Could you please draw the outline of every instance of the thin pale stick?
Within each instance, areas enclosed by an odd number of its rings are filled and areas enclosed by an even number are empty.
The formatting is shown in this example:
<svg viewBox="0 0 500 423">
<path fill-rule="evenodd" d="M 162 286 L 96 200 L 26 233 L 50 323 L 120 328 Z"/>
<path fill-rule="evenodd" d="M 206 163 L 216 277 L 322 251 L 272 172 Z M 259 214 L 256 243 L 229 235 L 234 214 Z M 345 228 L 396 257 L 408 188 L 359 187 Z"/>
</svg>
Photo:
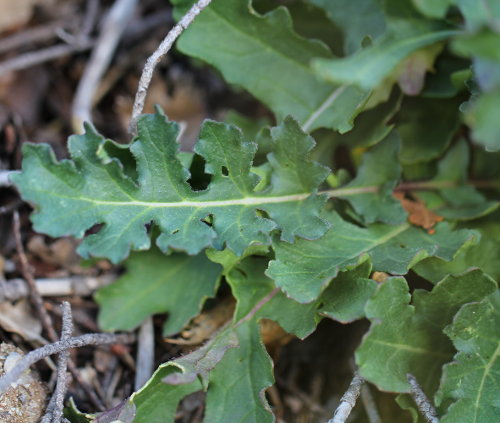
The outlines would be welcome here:
<svg viewBox="0 0 500 423">
<path fill-rule="evenodd" d="M 72 348 L 77 348 L 92 345 L 127 344 L 134 342 L 135 338 L 134 334 L 120 334 L 98 333 L 91 333 L 48 344 L 30 352 L 23 357 L 15 366 L 12 370 L 0 378 L 0 394 L 5 392 L 9 388 L 11 384 L 16 382 L 21 375 L 32 365 L 48 356 L 62 352 Z"/>
<path fill-rule="evenodd" d="M 83 123 L 92 121 L 91 116 L 91 112 L 94 95 L 99 85 L 99 82 L 110 63 L 117 45 L 136 7 L 138 0 L 116 0 L 106 16 L 102 26 L 102 30 L 99 36 L 94 49 L 78 86 L 76 94 L 73 101 L 72 113 L 73 130 L 80 134 L 83 130 Z"/>
<path fill-rule="evenodd" d="M 407 379 L 409 384 L 411 388 L 411 394 L 419 410 L 424 418 L 430 423 L 439 423 L 439 419 L 436 411 L 432 403 L 427 397 L 418 383 L 416 379 L 413 375 L 407 373 Z"/>
<path fill-rule="evenodd" d="M 211 0 L 198 0 L 176 25 L 172 28 L 156 50 L 147 60 L 142 73 L 139 83 L 134 102 L 132 116 L 129 128 L 130 134 L 135 134 L 138 119 L 143 110 L 148 89 L 153 76 L 154 70 L 159 61 L 167 54 L 176 40 L 181 34 L 193 21 L 197 15 L 211 3 Z"/>
<path fill-rule="evenodd" d="M 134 385 L 135 391 L 138 391 L 149 379 L 153 373 L 154 367 L 154 347 L 155 343 L 154 336 L 154 330 L 152 317 L 147 317 L 139 329 L 137 347 L 137 357 L 136 362 L 137 364 Z"/>
<path fill-rule="evenodd" d="M 356 371 L 352 380 L 347 390 L 342 397 L 340 403 L 335 412 L 333 418 L 328 421 L 328 423 L 345 423 L 356 403 L 357 398 L 359 397 L 361 388 L 365 380 L 360 376 L 358 372 Z"/>
<path fill-rule="evenodd" d="M 16 246 L 21 264 L 23 276 L 28 283 L 30 290 L 30 295 L 40 317 L 42 325 L 46 331 L 49 338 L 52 342 L 56 342 L 58 337 L 53 325 L 51 317 L 43 305 L 43 301 L 41 296 L 37 289 L 36 283 L 27 260 L 21 238 L 19 216 L 16 210 L 13 215 L 14 225 L 14 233 L 16 242 Z M 68 365 L 73 376 L 82 387 L 93 403 L 99 410 L 104 410 L 104 406 L 101 401 L 82 378 L 73 362 L 70 361 Z"/>
<path fill-rule="evenodd" d="M 69 350 L 64 350 L 59 355 L 57 373 L 57 379 L 56 388 L 54 393 L 55 399 L 54 408 L 52 412 L 52 423 L 60 423 L 63 411 L 64 403 L 64 399 L 68 385 L 67 376 L 67 370 L 70 354 Z M 62 320 L 61 341 L 65 341 L 72 337 L 73 331 L 73 324 L 71 307 L 69 302 L 64 301 L 62 304 Z"/>
</svg>

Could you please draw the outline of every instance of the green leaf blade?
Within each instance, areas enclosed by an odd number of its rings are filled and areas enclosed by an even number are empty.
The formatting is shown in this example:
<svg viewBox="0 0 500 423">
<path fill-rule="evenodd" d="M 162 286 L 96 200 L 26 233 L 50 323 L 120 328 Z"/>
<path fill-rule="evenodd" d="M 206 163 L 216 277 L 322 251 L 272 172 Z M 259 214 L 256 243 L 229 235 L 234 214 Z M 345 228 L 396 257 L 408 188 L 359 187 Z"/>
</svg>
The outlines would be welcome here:
<svg viewBox="0 0 500 423">
<path fill-rule="evenodd" d="M 104 330 L 130 330 L 136 328 L 147 316 L 158 313 L 168 312 L 169 316 L 163 330 L 163 336 L 170 336 L 180 331 L 189 320 L 198 314 L 205 300 L 215 295 L 221 271 L 221 267 L 207 259 L 204 254 L 189 256 L 178 254 L 166 256 L 158 251 L 134 253 L 126 262 L 127 273 L 112 284 L 99 290 L 96 294 L 96 300 L 100 306 L 99 323 Z"/>
<path fill-rule="evenodd" d="M 232 0 L 215 0 L 179 38 L 178 47 L 183 53 L 202 59 L 220 70 L 226 80 L 230 83 L 242 86 L 271 109 L 279 120 L 290 114 L 296 117 L 306 131 L 311 131 L 320 127 L 331 127 L 343 132 L 352 128 L 352 121 L 366 98 L 366 93 L 354 87 L 341 87 L 319 80 L 309 66 L 309 62 L 315 57 L 332 57 L 325 45 L 317 41 L 304 39 L 293 31 L 291 18 L 287 8 L 279 7 L 263 16 L 258 14 L 250 5 L 250 1 Z M 187 1 L 176 1 L 177 6 L 185 6 Z M 343 104 L 340 109 L 336 104 Z"/>
<path fill-rule="evenodd" d="M 360 261 L 365 254 L 371 256 L 375 270 L 382 271 L 397 275 L 403 275 L 418 262 L 429 256 L 440 257 L 445 260 L 451 260 L 462 245 L 473 242 L 477 234 L 473 231 L 452 231 L 446 223 L 437 224 L 436 233 L 431 235 L 420 229 L 406 223 L 399 225 L 390 225 L 376 224 L 366 228 L 357 227 L 343 220 L 336 213 L 330 213 L 328 219 L 332 227 L 324 236 L 313 242 L 299 240 L 292 244 L 280 241 L 272 242 L 277 258 L 270 262 L 267 274 L 291 297 L 300 302 L 306 303 L 315 300 L 339 271 L 353 266 Z"/>
<path fill-rule="evenodd" d="M 498 290 L 480 302 L 464 305 L 454 318 L 453 323 L 446 328 L 445 332 L 452 341 L 459 352 L 455 356 L 453 362 L 445 365 L 440 387 L 436 397 L 439 402 L 448 399 L 455 400 L 441 420 L 444 423 L 459 422 L 484 423 L 495 422 L 498 418 L 500 407 L 498 396 L 500 385 L 500 293 Z"/>
<path fill-rule="evenodd" d="M 54 236 L 67 235 L 83 237 L 88 229 L 95 225 L 103 225 L 96 233 L 85 237 L 79 248 L 80 254 L 107 257 L 116 263 L 127 256 L 130 250 L 144 250 L 150 248 L 150 240 L 145 227 L 151 223 L 157 224 L 161 231 L 156 243 L 164 252 L 173 247 L 193 255 L 210 246 L 220 249 L 226 245 L 239 255 L 251 244 L 270 244 L 270 231 L 281 230 L 283 238 L 292 241 L 297 235 L 315 239 L 325 232 L 329 224 L 319 217 L 326 198 L 317 194 L 318 185 L 327 175 L 327 169 L 311 161 L 308 157 L 314 143 L 300 128 L 297 122 L 289 118 L 273 132 L 272 137 L 276 152 L 271 156 L 272 164 L 271 183 L 269 187 L 257 190 L 258 177 L 250 171 L 256 144 L 245 141 L 239 129 L 224 124 L 206 121 L 201 131 L 201 139 L 196 148 L 206 161 L 206 168 L 213 179 L 205 191 L 193 191 L 187 182 L 190 173 L 182 164 L 176 141 L 178 125 L 169 121 L 158 109 L 155 114 L 141 117 L 138 124 L 139 135 L 129 147 L 136 159 L 138 178 L 137 183 L 125 174 L 119 159 L 103 160 L 101 153 L 106 141 L 89 126 L 85 135 L 71 137 L 69 149 L 75 160 L 57 163 L 47 147 L 25 147 L 25 160 L 22 173 L 13 176 L 13 180 L 25 198 L 37 205 L 38 210 L 33 219 L 36 229 Z M 287 155 L 285 149 L 290 136 L 293 140 L 294 155 Z M 262 216 L 262 211 L 272 217 Z"/>
<path fill-rule="evenodd" d="M 235 330 L 239 340 L 240 346 L 227 352 L 221 362 L 211 371 L 204 423 L 210 423 L 230 421 L 237 423 L 271 423 L 275 421 L 264 395 L 264 390 L 274 383 L 272 368 L 272 362 L 261 341 L 257 322 L 253 319 L 238 326 Z"/>
<path fill-rule="evenodd" d="M 412 305 L 409 304 L 411 297 L 405 280 L 401 278 L 392 278 L 381 284 L 366 306 L 367 317 L 372 321 L 372 327 L 355 354 L 362 375 L 382 389 L 397 392 L 410 392 L 405 374 L 410 373 L 414 375 L 428 394 L 434 393 L 437 388 L 442 365 L 452 359 L 453 351 L 451 343 L 442 332 L 445 326 L 450 323 L 462 304 L 484 298 L 496 289 L 496 283 L 489 277 L 477 269 L 461 276 L 445 278 L 435 286 L 431 292 L 419 290 L 413 294 Z"/>
<path fill-rule="evenodd" d="M 315 59 L 312 66 L 324 79 L 340 84 L 354 84 L 364 90 L 371 90 L 380 85 L 383 81 L 396 67 L 399 63 L 413 52 L 424 47 L 446 39 L 458 33 L 456 31 L 446 30 L 431 32 L 424 31 L 420 33 L 411 28 L 407 37 L 400 33 L 394 34 L 389 33 L 372 46 L 359 51 L 353 55 L 342 59 Z"/>
</svg>

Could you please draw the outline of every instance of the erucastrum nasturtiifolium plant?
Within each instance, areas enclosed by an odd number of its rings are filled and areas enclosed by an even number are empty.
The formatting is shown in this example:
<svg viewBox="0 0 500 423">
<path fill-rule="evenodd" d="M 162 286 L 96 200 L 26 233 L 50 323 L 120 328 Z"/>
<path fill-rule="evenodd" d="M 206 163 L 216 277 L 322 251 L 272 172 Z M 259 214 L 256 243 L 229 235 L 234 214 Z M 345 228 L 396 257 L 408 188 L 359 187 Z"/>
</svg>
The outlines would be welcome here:
<svg viewBox="0 0 500 423">
<path fill-rule="evenodd" d="M 177 123 L 169 121 L 160 109 L 139 119 L 137 136 L 126 146 L 105 139 L 89 124 L 84 134 L 69 137 L 69 160 L 57 161 L 47 144 L 25 144 L 22 172 L 12 177 L 24 198 L 36 207 L 32 219 L 36 230 L 54 236 L 72 235 L 83 240 L 78 249 L 82 256 L 106 257 L 116 264 L 125 260 L 126 274 L 97 294 L 103 330 L 133 330 L 150 314 L 169 312 L 163 331 L 165 336 L 177 335 L 217 291 L 222 279 L 228 284 L 237 303 L 232 321 L 199 349 L 161 365 L 148 383 L 129 398 L 136 408 L 135 423 L 173 422 L 178 402 L 192 392 L 206 390 L 205 422 L 272 422 L 275 418 L 263 392 L 274 383 L 272 361 L 260 340 L 259 319 L 273 319 L 288 333 L 305 339 L 324 317 L 345 323 L 364 318 L 372 322 L 354 356 L 361 375 L 380 389 L 400 394 L 398 404 L 420 420 L 408 395 L 407 373 L 414 375 L 437 408 L 442 423 L 492 423 L 498 421 L 500 368 L 499 320 L 500 232 L 499 212 L 500 166 L 500 67 L 500 2 L 493 0 L 341 0 L 278 1 L 215 0 L 179 38 L 177 51 L 210 64 L 227 82 L 248 91 L 274 114 L 276 123 L 272 127 L 232 113 L 224 123 L 204 121 L 193 153 L 179 153 Z M 189 174 L 204 161 L 205 190 L 193 189 Z M 428 289 L 410 289 L 407 281 L 417 274 L 431 283 Z M 192 3 L 188 0 L 174 0 L 176 15 L 181 17 Z M 339 150 L 352 163 L 347 170 L 334 165 Z M 382 282 L 371 279 L 374 271 L 387 274 Z M 86 236 L 88 228 L 102 224 L 97 232 Z"/>
</svg>

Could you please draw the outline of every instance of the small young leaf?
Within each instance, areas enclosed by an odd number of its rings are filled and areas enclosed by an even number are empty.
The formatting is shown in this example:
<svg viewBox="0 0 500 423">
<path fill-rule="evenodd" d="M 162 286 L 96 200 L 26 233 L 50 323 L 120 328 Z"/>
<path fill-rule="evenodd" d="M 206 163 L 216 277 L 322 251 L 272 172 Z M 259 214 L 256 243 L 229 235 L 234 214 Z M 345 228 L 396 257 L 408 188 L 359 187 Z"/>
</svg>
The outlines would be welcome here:
<svg viewBox="0 0 500 423">
<path fill-rule="evenodd" d="M 403 278 L 391 278 L 381 284 L 366 306 L 367 317 L 372 321 L 371 329 L 356 352 L 356 359 L 363 377 L 377 385 L 380 389 L 398 392 L 410 392 L 406 377 L 407 372 L 413 374 L 421 384 L 425 392 L 429 395 L 433 394 L 437 388 L 442 365 L 451 360 L 453 352 L 451 343 L 442 332 L 445 326 L 450 323 L 461 305 L 468 302 L 480 300 L 496 290 L 496 283 L 489 277 L 477 269 L 460 276 L 449 276 L 437 284 L 431 292 L 416 290 L 411 296 L 407 284 Z"/>
<path fill-rule="evenodd" d="M 474 231 L 462 230 L 453 232 L 447 223 L 441 223 L 436 226 L 436 232 L 431 235 L 425 231 L 407 224 L 395 225 L 374 224 L 366 228 L 357 227 L 343 220 L 335 213 L 330 213 L 327 217 L 333 227 L 323 237 L 313 242 L 300 240 L 292 244 L 277 240 L 272 244 L 276 254 L 276 259 L 270 262 L 267 274 L 291 297 L 300 302 L 308 303 L 315 300 L 339 271 L 354 266 L 365 253 L 372 258 L 374 270 L 387 272 L 392 274 L 403 275 L 418 262 L 429 256 L 439 257 L 448 261 L 452 259 L 461 246 L 474 241 L 477 235 Z"/>
<path fill-rule="evenodd" d="M 443 376 L 436 397 L 439 404 L 448 398 L 455 400 L 441 420 L 442 423 L 493 423 L 497 421 L 500 414 L 500 404 L 498 394 L 500 390 L 500 293 L 498 290 L 480 302 L 467 304 L 462 307 L 455 317 L 452 324 L 445 328 L 445 332 L 452 341 L 455 347 L 459 351 L 455 356 L 453 362 L 445 365 L 443 371 Z"/>
<path fill-rule="evenodd" d="M 464 140 L 460 140 L 449 150 L 444 158 L 439 162 L 437 174 L 432 180 L 436 187 L 442 186 L 439 192 L 444 204 L 440 205 L 434 204 L 433 209 L 440 215 L 446 218 L 453 219 L 472 219 L 480 217 L 490 213 L 499 207 L 500 201 L 489 201 L 475 188 L 466 181 L 469 164 L 469 154 L 468 147 Z"/>
<path fill-rule="evenodd" d="M 145 252 L 134 253 L 125 263 L 127 271 L 122 277 L 110 285 L 99 290 L 96 294 L 96 300 L 100 306 L 99 317 L 99 324 L 105 330 L 131 330 L 138 326 L 147 316 L 158 313 L 168 312 L 169 315 L 163 330 L 163 336 L 169 336 L 179 332 L 189 320 L 198 314 L 206 299 L 214 296 L 217 289 L 221 271 L 221 266 L 209 261 L 204 254 L 189 256 L 182 254 L 175 254 L 167 256 L 156 250 Z"/>
<path fill-rule="evenodd" d="M 350 183 L 345 186 L 346 189 L 353 188 L 360 190 L 358 195 L 346 197 L 356 211 L 363 219 L 367 223 L 372 223 L 378 221 L 389 223 L 400 223 L 405 220 L 406 214 L 400 204 L 392 195 L 393 190 L 398 182 L 401 173 L 401 169 L 398 162 L 398 158 L 400 139 L 396 132 L 392 132 L 385 139 L 364 155 L 356 177 Z M 363 192 L 363 188 L 372 187 L 374 186 L 380 187 L 377 192 Z"/>
</svg>

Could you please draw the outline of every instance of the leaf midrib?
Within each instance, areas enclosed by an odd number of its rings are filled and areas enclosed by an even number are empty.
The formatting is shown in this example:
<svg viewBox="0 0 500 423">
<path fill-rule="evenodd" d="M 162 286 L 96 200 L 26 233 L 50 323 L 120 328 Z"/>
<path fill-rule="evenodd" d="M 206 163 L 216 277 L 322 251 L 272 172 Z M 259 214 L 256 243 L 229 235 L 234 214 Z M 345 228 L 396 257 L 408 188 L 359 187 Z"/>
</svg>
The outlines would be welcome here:
<svg viewBox="0 0 500 423">
<path fill-rule="evenodd" d="M 195 201 L 159 202 L 137 201 L 115 201 L 95 199 L 87 197 L 73 197 L 62 195 L 58 193 L 44 190 L 37 190 L 33 189 L 32 191 L 37 193 L 49 195 L 74 201 L 80 201 L 100 205 L 130 207 L 163 208 L 196 208 L 219 207 L 242 206 L 252 206 L 300 201 L 304 200 L 311 196 L 315 195 L 315 192 L 311 192 L 269 197 L 251 196 L 235 199 L 215 200 Z M 369 187 L 360 187 L 351 189 L 345 188 L 317 192 L 318 196 L 325 195 L 329 198 L 362 194 L 373 193 L 379 189 L 376 185 Z"/>
</svg>

